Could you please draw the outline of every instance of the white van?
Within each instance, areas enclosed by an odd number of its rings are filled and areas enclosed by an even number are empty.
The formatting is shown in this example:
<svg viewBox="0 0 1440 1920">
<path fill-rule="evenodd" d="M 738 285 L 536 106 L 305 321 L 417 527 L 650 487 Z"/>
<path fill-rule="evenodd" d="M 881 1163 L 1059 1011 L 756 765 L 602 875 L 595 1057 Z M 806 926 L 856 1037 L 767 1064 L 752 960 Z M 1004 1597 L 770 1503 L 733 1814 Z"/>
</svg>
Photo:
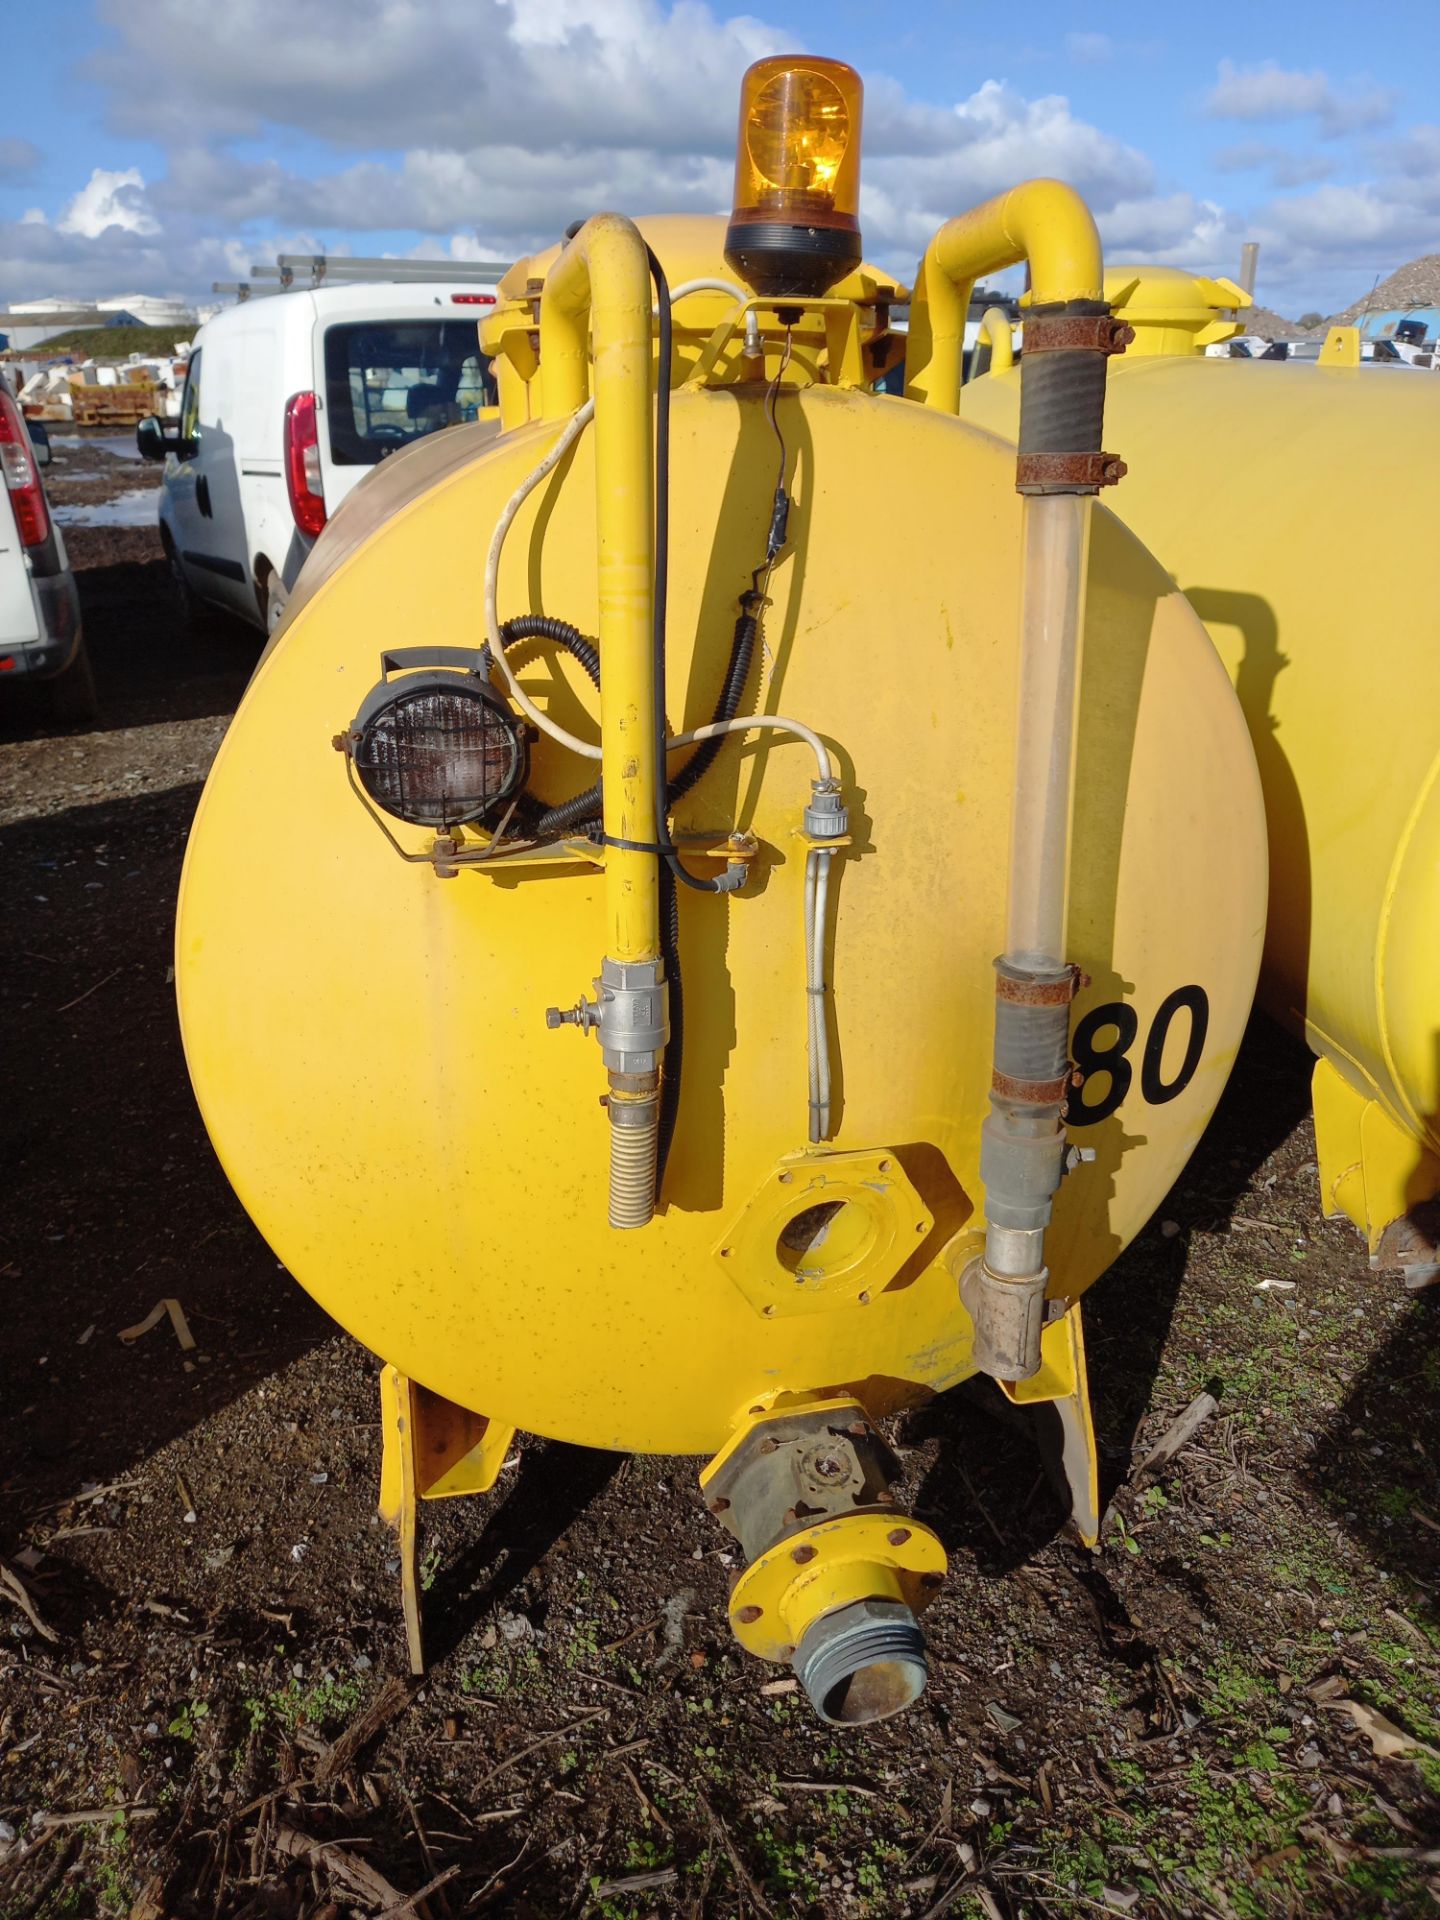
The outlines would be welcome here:
<svg viewBox="0 0 1440 1920">
<path fill-rule="evenodd" d="M 178 422 L 141 421 L 136 440 L 146 458 L 166 460 L 158 520 L 167 558 L 188 614 L 207 602 L 271 632 L 278 625 L 302 565 L 325 522 L 364 474 L 388 454 L 437 429 L 479 417 L 496 399 L 489 360 L 479 352 L 477 322 L 497 297 L 493 284 L 373 283 L 288 292 L 247 300 L 209 320 L 195 335 Z"/>
</svg>

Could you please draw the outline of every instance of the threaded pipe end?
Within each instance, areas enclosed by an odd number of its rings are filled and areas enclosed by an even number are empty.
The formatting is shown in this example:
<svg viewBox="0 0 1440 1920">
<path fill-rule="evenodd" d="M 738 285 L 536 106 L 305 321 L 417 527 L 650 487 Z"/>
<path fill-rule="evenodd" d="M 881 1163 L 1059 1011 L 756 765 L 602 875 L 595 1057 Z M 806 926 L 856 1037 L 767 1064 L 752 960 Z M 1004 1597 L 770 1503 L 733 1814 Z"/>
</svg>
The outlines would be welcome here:
<svg viewBox="0 0 1440 1920">
<path fill-rule="evenodd" d="M 924 1639 L 909 1607 L 900 1601 L 859 1601 L 822 1615 L 804 1634 L 794 1654 L 794 1668 L 818 1716 L 831 1725 L 861 1725 L 887 1718 L 915 1704 L 929 1679 Z"/>
<path fill-rule="evenodd" d="M 654 1100 L 626 1107 L 612 1101 L 611 1110 L 608 1225 L 619 1230 L 639 1229 L 653 1220 L 655 1208 L 659 1122 L 659 1102 Z"/>
</svg>

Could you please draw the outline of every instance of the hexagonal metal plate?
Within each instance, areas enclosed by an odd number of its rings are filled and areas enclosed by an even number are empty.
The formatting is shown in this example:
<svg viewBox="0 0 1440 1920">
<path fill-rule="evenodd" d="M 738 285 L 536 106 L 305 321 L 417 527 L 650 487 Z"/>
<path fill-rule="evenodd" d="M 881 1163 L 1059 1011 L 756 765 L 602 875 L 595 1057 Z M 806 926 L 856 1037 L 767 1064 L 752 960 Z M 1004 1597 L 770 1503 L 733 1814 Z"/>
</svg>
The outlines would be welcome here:
<svg viewBox="0 0 1440 1920">
<path fill-rule="evenodd" d="M 717 1261 L 755 1309 L 765 1317 L 822 1312 L 870 1302 L 896 1277 L 934 1226 L 934 1219 L 891 1148 L 786 1156 L 762 1184 L 714 1250 Z"/>
</svg>

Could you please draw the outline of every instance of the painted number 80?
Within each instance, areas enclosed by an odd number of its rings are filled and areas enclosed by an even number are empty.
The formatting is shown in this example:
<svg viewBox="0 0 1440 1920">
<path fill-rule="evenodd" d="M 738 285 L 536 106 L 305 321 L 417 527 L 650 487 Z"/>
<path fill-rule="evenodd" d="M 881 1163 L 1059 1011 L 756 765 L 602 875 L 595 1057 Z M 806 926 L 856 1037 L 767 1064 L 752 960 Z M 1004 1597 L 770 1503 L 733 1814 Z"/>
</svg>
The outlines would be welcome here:
<svg viewBox="0 0 1440 1920">
<path fill-rule="evenodd" d="M 1127 1097 L 1134 1077 L 1130 1051 L 1137 1037 L 1140 1022 L 1132 1006 L 1118 1000 L 1090 1009 L 1076 1026 L 1071 1044 L 1075 1067 L 1082 1076 L 1082 1085 L 1070 1094 L 1066 1117 L 1071 1126 L 1096 1124 L 1113 1115 Z M 1140 1070 L 1141 1095 L 1149 1105 L 1163 1105 L 1179 1096 L 1192 1080 L 1200 1062 L 1208 1028 L 1208 997 L 1200 985 L 1187 985 L 1173 991 L 1158 1006 L 1144 1044 Z M 1189 1016 L 1188 1035 L 1183 1056 L 1171 1079 L 1163 1076 L 1164 1056 L 1173 1021 L 1183 1009 Z M 1086 1097 L 1093 1075 L 1105 1078 L 1104 1090 L 1092 1099 Z"/>
</svg>

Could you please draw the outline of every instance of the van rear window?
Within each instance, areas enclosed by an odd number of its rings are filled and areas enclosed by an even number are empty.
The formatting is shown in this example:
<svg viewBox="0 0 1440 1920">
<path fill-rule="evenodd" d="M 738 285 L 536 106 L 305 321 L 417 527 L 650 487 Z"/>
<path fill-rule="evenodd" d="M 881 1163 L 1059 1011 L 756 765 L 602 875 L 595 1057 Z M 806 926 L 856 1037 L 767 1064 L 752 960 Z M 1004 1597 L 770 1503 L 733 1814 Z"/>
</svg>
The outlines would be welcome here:
<svg viewBox="0 0 1440 1920">
<path fill-rule="evenodd" d="M 373 465 L 398 448 L 441 428 L 475 419 L 479 408 L 495 402 L 495 388 L 488 358 L 479 353 L 474 320 L 467 322 L 373 322 L 332 325 L 325 332 L 324 356 L 331 459 L 337 465 Z"/>
</svg>

